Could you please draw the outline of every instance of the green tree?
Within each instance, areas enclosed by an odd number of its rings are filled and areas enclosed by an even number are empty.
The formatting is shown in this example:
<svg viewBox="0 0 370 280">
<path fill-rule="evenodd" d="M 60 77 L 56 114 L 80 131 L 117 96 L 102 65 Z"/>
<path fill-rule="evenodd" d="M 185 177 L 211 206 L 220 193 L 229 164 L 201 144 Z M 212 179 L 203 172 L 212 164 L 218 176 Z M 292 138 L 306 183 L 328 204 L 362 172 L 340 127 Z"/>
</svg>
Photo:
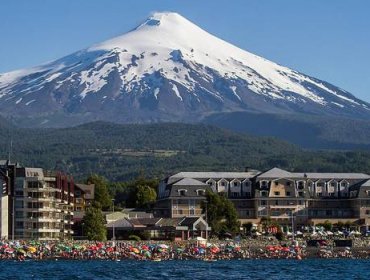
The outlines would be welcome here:
<svg viewBox="0 0 370 280">
<path fill-rule="evenodd" d="M 105 224 L 105 220 L 102 213 L 101 209 L 97 207 L 91 207 L 87 208 L 85 215 L 83 219 L 84 228 L 84 232 L 88 239 L 88 240 L 101 241 L 105 241 L 107 237 L 107 234 Z"/>
<path fill-rule="evenodd" d="M 218 235 L 224 232 L 228 232 L 234 234 L 240 231 L 240 224 L 236 210 L 234 204 L 224 196 L 219 194 L 214 193 L 210 191 L 207 191 L 206 196 L 207 202 L 202 204 L 203 212 L 205 212 L 207 206 L 207 220 L 212 229 L 213 232 Z"/>
<path fill-rule="evenodd" d="M 330 221 L 326 220 L 326 221 L 323 222 L 325 223 L 319 223 L 318 226 L 322 227 L 327 231 L 331 231 L 333 227 L 333 225 Z"/>
<path fill-rule="evenodd" d="M 106 210 L 110 208 L 112 204 L 110 194 L 109 196 L 108 187 L 108 182 L 105 178 L 100 176 L 96 174 L 92 174 L 87 180 L 88 185 L 89 184 L 93 184 L 95 185 L 94 196 L 94 200 L 100 204 L 103 210 Z"/>
<path fill-rule="evenodd" d="M 143 185 L 139 185 L 138 187 L 137 185 L 136 198 L 136 207 L 143 208 L 149 208 L 150 204 L 156 201 L 157 195 L 156 191 L 152 187 Z"/>
<path fill-rule="evenodd" d="M 225 197 L 222 197 L 225 222 L 224 221 L 227 231 L 228 231 L 232 233 L 236 233 L 240 231 L 240 223 L 238 219 L 238 215 L 234 205 L 230 200 Z"/>
</svg>

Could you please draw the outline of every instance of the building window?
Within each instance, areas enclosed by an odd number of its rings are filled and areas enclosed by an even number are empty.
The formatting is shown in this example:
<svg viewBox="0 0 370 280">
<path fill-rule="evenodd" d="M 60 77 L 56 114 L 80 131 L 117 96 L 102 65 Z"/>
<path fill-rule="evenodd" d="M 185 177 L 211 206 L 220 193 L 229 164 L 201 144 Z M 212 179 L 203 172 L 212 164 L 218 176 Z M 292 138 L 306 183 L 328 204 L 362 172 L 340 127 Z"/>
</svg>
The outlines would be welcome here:
<svg viewBox="0 0 370 280">
<path fill-rule="evenodd" d="M 290 196 L 291 194 L 290 190 L 289 192 L 288 190 L 286 193 L 286 196 Z"/>
<path fill-rule="evenodd" d="M 275 205 L 279 205 L 279 201 L 277 199 L 275 202 Z"/>
<path fill-rule="evenodd" d="M 280 216 L 280 212 L 278 211 L 272 211 L 271 214 L 271 216 Z"/>
<path fill-rule="evenodd" d="M 240 195 L 240 193 L 238 192 L 232 192 L 233 197 L 239 197 Z"/>
<path fill-rule="evenodd" d="M 276 196 L 280 196 L 280 192 L 279 191 L 275 191 L 274 194 Z"/>
<path fill-rule="evenodd" d="M 246 192 L 246 196 L 249 197 L 251 197 L 251 192 Z"/>
<path fill-rule="evenodd" d="M 261 196 L 262 197 L 267 197 L 268 195 L 267 191 L 262 191 L 260 192 Z"/>
<path fill-rule="evenodd" d="M 266 201 L 265 200 L 261 200 L 261 205 L 265 206 L 266 205 Z"/>
<path fill-rule="evenodd" d="M 279 184 L 276 180 L 275 182 L 274 182 L 276 186 Z"/>
<path fill-rule="evenodd" d="M 304 197 L 304 192 L 298 192 L 298 196 L 300 197 Z"/>
<path fill-rule="evenodd" d="M 205 194 L 205 190 L 201 189 L 196 191 L 198 196 L 204 196 Z"/>
<path fill-rule="evenodd" d="M 15 217 L 16 215 L 16 218 L 23 218 L 24 216 L 24 212 L 22 211 L 16 211 L 15 215 L 16 213 Z"/>
<path fill-rule="evenodd" d="M 289 182 L 286 182 L 286 185 L 289 186 L 291 185 L 291 182 L 287 181 Z"/>
</svg>

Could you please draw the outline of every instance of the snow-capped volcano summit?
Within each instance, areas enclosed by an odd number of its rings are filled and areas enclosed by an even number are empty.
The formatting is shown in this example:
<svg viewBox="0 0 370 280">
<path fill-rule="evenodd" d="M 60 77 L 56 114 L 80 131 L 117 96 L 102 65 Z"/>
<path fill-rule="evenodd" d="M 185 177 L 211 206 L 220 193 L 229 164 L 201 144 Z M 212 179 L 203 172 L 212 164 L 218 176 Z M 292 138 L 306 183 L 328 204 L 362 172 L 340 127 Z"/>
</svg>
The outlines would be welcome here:
<svg viewBox="0 0 370 280">
<path fill-rule="evenodd" d="M 370 105 L 356 98 L 347 92 L 327 83 L 282 66 L 238 48 L 206 32 L 177 13 L 155 13 L 135 29 L 123 35 L 98 44 L 55 61 L 29 69 L 0 74 L 0 111 L 4 116 L 20 119 L 28 118 L 30 125 L 65 126 L 96 120 L 108 120 L 118 122 L 191 121 L 200 121 L 205 117 L 215 113 L 243 111 L 277 113 L 309 113 L 355 117 L 370 119 Z"/>
</svg>

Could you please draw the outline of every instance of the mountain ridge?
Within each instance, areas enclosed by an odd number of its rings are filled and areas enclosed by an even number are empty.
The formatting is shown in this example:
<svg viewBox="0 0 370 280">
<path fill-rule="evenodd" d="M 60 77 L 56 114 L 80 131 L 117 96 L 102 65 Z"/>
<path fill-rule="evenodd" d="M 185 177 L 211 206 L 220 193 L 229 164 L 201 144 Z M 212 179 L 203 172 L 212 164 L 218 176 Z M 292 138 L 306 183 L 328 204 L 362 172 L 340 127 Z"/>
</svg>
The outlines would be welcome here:
<svg viewBox="0 0 370 280">
<path fill-rule="evenodd" d="M 52 62 L 33 68 L 0 74 L 0 109 L 2 115 L 15 121 L 22 126 L 47 127 L 66 127 L 99 120 L 121 123 L 171 122 L 199 122 L 214 114 L 236 112 L 288 114 L 307 114 L 344 117 L 370 120 L 370 105 L 338 87 L 267 60 L 236 47 L 206 32 L 177 13 L 155 13 L 135 29 L 125 34 L 92 46 Z"/>
<path fill-rule="evenodd" d="M 108 123 L 100 121 L 69 128 L 58 129 L 52 128 L 14 128 L 10 129 L 0 127 L 0 159 L 9 158 L 9 135 L 13 135 L 12 152 L 10 156 L 11 160 L 19 162 L 25 166 L 41 167 L 48 170 L 59 170 L 72 175 L 77 180 L 83 180 L 93 173 L 102 175 L 111 180 L 118 181 L 133 179 L 143 174 L 148 177 L 162 178 L 171 174 L 182 171 L 243 171 L 245 167 L 249 167 L 262 170 L 278 167 L 293 171 L 318 172 L 367 172 L 370 167 L 370 151 L 321 151 L 305 150 L 286 142 L 270 137 L 258 137 L 235 132 L 203 124 L 162 123 L 158 124 L 120 124 Z"/>
</svg>

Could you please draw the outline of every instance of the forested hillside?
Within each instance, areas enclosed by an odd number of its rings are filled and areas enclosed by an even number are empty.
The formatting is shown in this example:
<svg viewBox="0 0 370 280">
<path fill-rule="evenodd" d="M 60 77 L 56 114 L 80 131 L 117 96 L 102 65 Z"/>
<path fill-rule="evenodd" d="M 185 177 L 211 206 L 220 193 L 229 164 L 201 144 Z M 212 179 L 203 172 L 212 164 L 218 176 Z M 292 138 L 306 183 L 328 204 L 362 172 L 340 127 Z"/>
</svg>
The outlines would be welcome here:
<svg viewBox="0 0 370 280">
<path fill-rule="evenodd" d="M 193 125 L 173 123 L 161 124 L 129 125 L 121 125 L 101 122 L 97 122 L 71 128 L 61 129 L 23 129 L 5 126 L 0 126 L 0 158 L 8 158 L 10 139 L 12 139 L 12 147 L 11 160 L 19 162 L 23 165 L 62 170 L 71 174 L 78 179 L 85 179 L 89 174 L 96 173 L 102 175 L 112 181 L 122 181 L 135 178 L 140 174 L 150 177 L 161 178 L 174 172 L 195 170 L 204 171 L 210 170 L 219 171 L 243 171 L 245 167 L 263 170 L 276 166 L 297 171 L 303 171 L 370 172 L 370 152 L 352 151 L 314 151 L 301 149 L 291 144 L 272 138 L 251 136 L 205 125 Z"/>
</svg>

